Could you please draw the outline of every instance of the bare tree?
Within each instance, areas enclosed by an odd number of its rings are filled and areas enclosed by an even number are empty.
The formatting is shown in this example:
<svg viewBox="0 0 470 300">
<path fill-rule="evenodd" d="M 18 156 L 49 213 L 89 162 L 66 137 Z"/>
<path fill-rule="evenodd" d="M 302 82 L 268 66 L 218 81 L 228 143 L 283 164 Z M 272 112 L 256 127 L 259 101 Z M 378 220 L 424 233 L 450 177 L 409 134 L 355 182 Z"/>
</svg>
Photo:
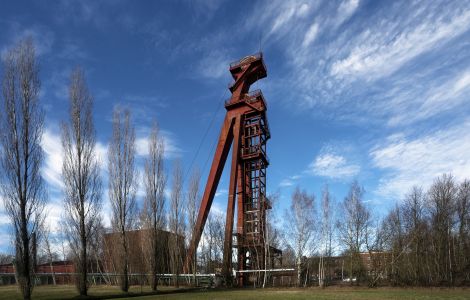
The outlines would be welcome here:
<svg viewBox="0 0 470 300">
<path fill-rule="evenodd" d="M 188 227 L 189 231 L 187 236 L 191 236 L 192 231 L 196 225 L 198 210 L 200 205 L 201 197 L 199 190 L 200 176 L 199 170 L 195 169 L 191 175 L 189 182 L 187 197 L 187 203 Z M 197 260 L 197 249 L 194 250 L 194 256 L 192 260 L 193 280 L 194 284 L 196 284 Z"/>
<path fill-rule="evenodd" d="M 109 285 L 111 281 L 108 274 L 103 272 L 102 265 L 103 261 L 107 258 L 105 258 L 105 228 L 102 219 L 98 219 L 94 227 L 93 233 L 89 241 L 90 247 L 89 255 L 91 264 L 92 272 L 100 274 L 104 281 Z"/>
<path fill-rule="evenodd" d="M 222 255 L 223 251 L 224 235 L 225 219 L 223 215 L 215 211 L 209 213 L 206 225 L 204 229 L 202 248 L 202 256 L 204 257 L 205 267 L 205 273 L 215 273 L 217 267 L 220 267 L 222 263 Z"/>
<path fill-rule="evenodd" d="M 87 295 L 88 287 L 87 274 L 88 274 L 90 239 L 100 215 L 101 203 L 101 190 L 100 167 L 95 148 L 96 142 L 96 135 L 92 115 L 93 99 L 88 90 L 82 70 L 78 68 L 71 73 L 69 92 L 69 121 L 62 124 L 62 145 L 64 153 L 62 171 L 62 178 L 64 182 L 65 222 L 66 233 L 77 268 L 78 277 L 76 282 L 79 293 L 83 296 Z"/>
<path fill-rule="evenodd" d="M 292 243 L 292 247 L 295 251 L 296 256 L 297 274 L 297 283 L 300 287 L 301 285 L 302 260 L 305 254 L 307 247 L 311 242 L 314 236 L 315 224 L 315 218 L 314 195 L 308 195 L 306 191 L 302 191 L 297 187 L 291 199 L 290 210 L 286 211 L 285 216 L 287 223 L 287 228 L 290 242 Z"/>
<path fill-rule="evenodd" d="M 369 227 L 370 219 L 370 213 L 366 206 L 364 205 L 363 200 L 364 189 L 359 185 L 357 181 L 352 182 L 348 195 L 341 204 L 342 219 L 337 221 L 337 226 L 339 233 L 341 242 L 346 246 L 350 257 L 349 274 L 349 279 L 352 285 L 353 281 L 353 266 L 356 265 L 359 269 L 361 263 L 359 257 L 360 252 L 366 244 L 367 231 Z"/>
<path fill-rule="evenodd" d="M 43 237 L 44 247 L 43 247 L 46 253 L 48 264 L 49 262 L 50 271 L 52 275 L 53 283 L 55 286 L 56 284 L 56 279 L 54 270 L 53 266 L 54 256 L 55 258 L 55 253 L 53 253 L 51 245 L 51 238 L 52 240 L 50 226 L 44 224 L 43 227 Z"/>
<path fill-rule="evenodd" d="M 319 274 L 318 278 L 320 287 L 324 287 L 326 278 L 325 272 L 327 265 L 328 261 L 325 262 L 325 257 L 328 258 L 331 256 L 331 249 L 333 229 L 333 222 L 331 202 L 332 201 L 330 192 L 329 191 L 328 185 L 325 185 L 322 192 L 321 217 L 321 246 L 320 251 L 319 270 Z"/>
<path fill-rule="evenodd" d="M 150 234 L 149 244 L 149 261 L 151 277 L 151 287 L 153 291 L 157 290 L 158 277 L 159 245 L 159 232 L 163 229 L 165 214 L 165 203 L 164 190 L 166 183 L 166 177 L 163 164 L 164 154 L 164 142 L 162 137 L 159 133 L 158 125 L 155 123 L 151 131 L 149 138 L 149 154 L 145 163 L 145 195 L 143 213 L 144 217 L 143 224 Z"/>
<path fill-rule="evenodd" d="M 184 242 L 184 200 L 182 192 L 183 190 L 182 171 L 181 166 L 179 161 L 176 161 L 173 172 L 171 196 L 170 200 L 169 223 L 172 234 L 170 240 L 170 247 L 172 271 L 174 275 L 174 283 L 176 287 L 179 287 L 178 277 L 182 264 L 182 259 L 183 259 L 181 250 Z"/>
<path fill-rule="evenodd" d="M 463 280 L 470 280 L 470 181 L 466 178 L 459 186 L 457 198 L 457 206 L 458 228 L 458 262 L 456 265 L 458 266 L 460 275 Z"/>
<path fill-rule="evenodd" d="M 272 249 L 279 249 L 280 245 L 280 229 L 275 225 L 280 223 L 277 212 L 274 208 L 279 207 L 276 205 L 279 200 L 280 196 L 279 191 L 271 194 L 266 198 L 272 208 L 265 211 L 266 217 L 266 229 L 264 233 L 263 239 L 265 244 L 264 247 L 264 263 L 265 269 L 271 269 L 275 267 L 274 259 L 280 257 L 276 257 L 276 253 L 273 252 Z M 263 280 L 262 288 L 265 288 L 267 283 L 268 278 L 271 277 L 271 272 L 267 272 L 262 276 Z"/>
<path fill-rule="evenodd" d="M 16 257 L 15 261 L 19 285 L 24 299 L 30 299 L 33 288 L 33 275 L 35 264 L 35 250 L 43 217 L 43 211 L 46 197 L 43 180 L 39 171 L 43 160 L 43 152 L 41 148 L 41 142 L 44 116 L 39 103 L 39 93 L 40 87 L 39 70 L 35 55 L 35 49 L 31 38 L 20 42 L 6 53 L 3 64 L 4 68 L 2 82 L 3 106 L 0 110 L 0 141 L 2 153 L 1 158 L 1 189 L 5 203 L 5 207 L 13 225 L 14 241 L 16 252 Z"/>
<path fill-rule="evenodd" d="M 112 222 L 113 229 L 119 236 L 119 255 L 117 264 L 120 275 L 120 286 L 122 291 L 127 292 L 129 288 L 128 270 L 129 264 L 129 253 L 128 241 L 126 232 L 132 228 L 135 215 L 135 196 L 137 188 L 137 173 L 134 160 L 135 158 L 135 131 L 130 122 L 130 113 L 128 110 L 122 111 L 117 107 L 113 114 L 113 133 L 108 152 L 109 188 L 109 196 L 111 203 L 113 213 Z"/>
<path fill-rule="evenodd" d="M 406 271 L 410 272 L 409 277 L 414 284 L 423 283 L 424 263 L 423 256 L 424 246 L 426 242 L 424 238 L 425 222 L 425 203 L 426 199 L 425 194 L 421 188 L 414 186 L 405 198 L 402 209 L 404 229 L 406 236 L 406 243 L 408 246 L 404 248 L 407 249 L 409 253 L 407 259 L 409 263 Z"/>
<path fill-rule="evenodd" d="M 436 179 L 430 188 L 428 194 L 428 203 L 431 222 L 432 238 L 431 240 L 434 260 L 435 272 L 439 282 L 444 282 L 453 283 L 453 271 L 452 248 L 452 231 L 455 221 L 455 204 L 457 189 L 454 177 L 449 174 L 445 174 Z"/>
</svg>

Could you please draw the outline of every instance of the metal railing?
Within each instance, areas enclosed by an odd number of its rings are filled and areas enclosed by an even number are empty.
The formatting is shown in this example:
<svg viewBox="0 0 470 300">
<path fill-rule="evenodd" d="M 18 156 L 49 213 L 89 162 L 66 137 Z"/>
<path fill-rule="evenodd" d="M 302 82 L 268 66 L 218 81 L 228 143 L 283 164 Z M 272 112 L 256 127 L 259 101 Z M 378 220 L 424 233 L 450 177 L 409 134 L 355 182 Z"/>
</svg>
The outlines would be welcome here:
<svg viewBox="0 0 470 300">
<path fill-rule="evenodd" d="M 247 56 L 239 60 L 230 63 L 230 69 L 247 64 L 258 59 L 260 59 L 263 57 L 262 52 L 259 52 L 252 55 Z"/>
<path fill-rule="evenodd" d="M 267 105 L 263 95 L 260 89 L 258 89 L 253 91 L 252 91 L 245 94 L 239 99 L 237 101 L 231 102 L 232 98 L 229 99 L 225 101 L 225 106 L 241 102 L 252 103 L 256 102 L 258 98 L 261 98 L 262 101 L 267 108 Z"/>
</svg>

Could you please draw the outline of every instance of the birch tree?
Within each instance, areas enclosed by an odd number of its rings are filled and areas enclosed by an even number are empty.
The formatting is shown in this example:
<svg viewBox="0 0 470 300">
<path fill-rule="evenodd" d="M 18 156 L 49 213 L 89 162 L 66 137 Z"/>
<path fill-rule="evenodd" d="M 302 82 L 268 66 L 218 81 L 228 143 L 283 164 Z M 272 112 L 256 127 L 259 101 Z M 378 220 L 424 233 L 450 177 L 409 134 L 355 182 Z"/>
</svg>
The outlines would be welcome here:
<svg viewBox="0 0 470 300">
<path fill-rule="evenodd" d="M 458 228 L 458 252 L 457 265 L 462 278 L 466 280 L 470 280 L 470 180 L 466 179 L 459 185 L 456 204 L 457 208 Z"/>
<path fill-rule="evenodd" d="M 319 274 L 318 278 L 320 288 L 325 286 L 326 275 L 325 274 L 327 262 L 325 262 L 325 257 L 331 257 L 331 248 L 333 228 L 333 222 L 331 202 L 332 201 L 330 192 L 329 191 L 328 185 L 325 185 L 322 192 L 321 215 L 321 246 L 320 251 L 319 270 Z"/>
<path fill-rule="evenodd" d="M 291 198 L 290 210 L 286 211 L 285 216 L 286 216 L 287 228 L 290 242 L 292 243 L 292 247 L 295 251 L 297 271 L 297 283 L 299 287 L 301 285 L 302 260 L 306 252 L 307 248 L 310 244 L 314 235 L 315 226 L 314 217 L 315 219 L 314 195 L 308 195 L 306 191 L 302 191 L 297 187 Z"/>
<path fill-rule="evenodd" d="M 452 231 L 455 220 L 455 204 L 457 189 L 454 177 L 449 174 L 445 174 L 436 179 L 429 189 L 428 196 L 428 204 L 431 224 L 432 236 L 431 240 L 434 262 L 435 274 L 439 281 L 444 281 L 453 282 L 453 277 L 452 240 Z"/>
<path fill-rule="evenodd" d="M 366 239 L 370 221 L 370 212 L 364 204 L 363 199 L 364 190 L 357 181 L 352 181 L 348 195 L 341 204 L 341 208 L 342 218 L 336 222 L 339 233 L 340 240 L 342 241 L 343 245 L 346 245 L 348 253 L 350 257 L 349 268 L 349 279 L 352 286 L 353 280 L 354 270 L 353 266 L 355 265 L 359 268 L 361 263 L 359 259 L 359 254 L 361 250 L 366 243 Z"/>
</svg>

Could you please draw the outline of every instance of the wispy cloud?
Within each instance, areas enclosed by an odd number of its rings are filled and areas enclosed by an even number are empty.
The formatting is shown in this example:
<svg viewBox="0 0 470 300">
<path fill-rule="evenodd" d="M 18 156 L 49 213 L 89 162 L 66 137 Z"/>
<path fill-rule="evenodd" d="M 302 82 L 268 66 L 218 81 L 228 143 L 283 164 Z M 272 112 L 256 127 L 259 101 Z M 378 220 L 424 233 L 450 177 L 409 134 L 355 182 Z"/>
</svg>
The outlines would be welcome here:
<svg viewBox="0 0 470 300">
<path fill-rule="evenodd" d="M 55 35 L 48 27 L 40 25 L 34 25 L 26 27 L 21 24 L 17 22 L 7 22 L 7 30 L 5 30 L 7 39 L 5 44 L 1 47 L 0 52 L 3 58 L 8 49 L 16 44 L 21 40 L 31 37 L 34 42 L 36 53 L 39 57 L 49 53 L 52 49 L 55 39 Z"/>
<path fill-rule="evenodd" d="M 459 81 L 453 76 L 462 75 L 468 64 L 467 40 L 470 24 L 470 6 L 467 2 L 417 1 L 397 1 L 384 4 L 368 10 L 367 19 L 360 13 L 363 8 L 361 1 L 346 0 L 323 2 L 310 2 L 300 15 L 302 3 L 293 1 L 275 2 L 262 2 L 248 19 L 249 28 L 263 33 L 265 47 L 272 51 L 279 51 L 287 58 L 282 78 L 276 78 L 276 74 L 271 74 L 271 80 L 279 80 L 290 86 L 289 90 L 279 88 L 282 100 L 290 109 L 294 108 L 304 113 L 311 113 L 324 118 L 361 123 L 375 123 L 395 126 L 402 122 L 393 118 L 403 116 L 411 123 L 410 115 L 419 116 L 413 122 L 427 119 L 441 113 L 434 100 L 425 105 L 429 98 L 428 94 L 432 87 Z M 466 77 L 463 77 L 460 92 L 452 95 L 448 91 L 448 97 L 440 97 L 436 91 L 436 98 L 442 99 L 449 111 L 457 109 L 464 99 Z M 257 11 L 264 11 L 261 16 Z M 456 106 L 449 105 L 448 100 Z"/>
<path fill-rule="evenodd" d="M 8 216 L 6 211 L 5 210 L 4 204 L 4 200 L 0 194 L 0 226 L 4 226 L 5 225 L 10 224 L 10 219 Z"/>
<path fill-rule="evenodd" d="M 397 27 L 396 22 L 383 22 L 385 24 L 374 29 L 364 31 L 355 42 L 356 44 L 346 58 L 337 60 L 332 63 L 331 70 L 331 74 L 336 77 L 345 78 L 350 78 L 361 77 L 370 80 L 380 78 L 393 72 L 415 57 L 436 47 L 458 36 L 469 29 L 470 23 L 470 10 L 441 15 L 440 12 L 435 12 L 431 15 L 424 15 L 424 21 L 408 28 L 401 27 Z"/>
<path fill-rule="evenodd" d="M 358 175 L 361 171 L 361 167 L 355 160 L 350 158 L 348 160 L 347 156 L 351 156 L 350 147 L 345 145 L 338 147 L 331 144 L 323 146 L 314 160 L 309 163 L 306 168 L 297 174 L 283 178 L 279 184 L 279 187 L 286 188 L 297 185 L 300 180 L 306 177 L 317 176 L 341 182 L 352 178 Z"/>
<path fill-rule="evenodd" d="M 302 44 L 303 47 L 308 47 L 315 39 L 318 33 L 319 27 L 318 23 L 314 22 L 309 28 L 305 34 Z"/>
<path fill-rule="evenodd" d="M 49 187 L 54 188 L 56 192 L 60 192 L 63 187 L 62 173 L 63 157 L 63 152 L 60 134 L 50 127 L 45 129 L 42 139 L 41 146 L 45 154 L 44 164 L 41 170 L 43 177 L 48 184 Z M 98 141 L 95 146 L 96 155 L 101 164 L 103 171 L 106 167 L 107 159 L 107 147 Z"/>
<path fill-rule="evenodd" d="M 376 193 L 382 196 L 400 198 L 414 185 L 427 187 L 437 176 L 451 172 L 457 179 L 470 178 L 470 158 L 470 120 L 468 119 L 462 124 L 457 124 L 448 129 L 439 130 L 414 138 L 403 135 L 397 134 L 391 136 L 385 141 L 374 147 L 370 152 L 372 162 L 375 167 L 383 170 L 386 174 L 380 181 L 378 188 Z"/>
<path fill-rule="evenodd" d="M 159 132 L 163 139 L 165 152 L 163 156 L 167 159 L 169 159 L 181 156 L 182 152 L 181 147 L 180 149 L 171 132 L 166 130 L 160 130 Z M 138 131 L 139 135 L 136 139 L 136 153 L 140 156 L 144 156 L 148 155 L 148 145 L 149 141 L 148 138 L 148 134 L 151 130 L 145 126 L 145 129 L 141 128 Z M 146 136 L 142 135 L 146 133 Z"/>
<path fill-rule="evenodd" d="M 220 49 L 215 48 L 204 54 L 200 61 L 198 63 L 196 68 L 198 73 L 204 77 L 213 79 L 217 79 L 221 78 L 226 77 L 228 73 L 227 70 L 227 66 L 231 61 L 230 57 L 225 51 Z"/>
<path fill-rule="evenodd" d="M 393 108 L 393 112 L 388 122 L 390 126 L 406 125 L 414 123 L 418 121 L 425 120 L 440 114 L 448 112 L 469 102 L 470 92 L 470 70 L 466 69 L 459 72 L 445 81 L 441 80 L 439 77 L 433 80 L 428 81 L 424 86 L 422 91 L 419 89 L 411 90 L 404 87 L 399 91 L 391 91 L 392 96 L 390 100 L 392 104 L 396 104 Z"/>
<path fill-rule="evenodd" d="M 227 196 L 228 194 L 228 190 L 226 189 L 218 189 L 215 194 L 215 197 L 220 197 Z"/>
<path fill-rule="evenodd" d="M 50 186 L 58 190 L 61 190 L 63 186 L 63 182 L 61 176 L 63 161 L 63 156 L 62 145 L 60 139 L 60 135 L 53 133 L 50 129 L 46 129 L 43 135 L 41 145 L 45 154 L 45 163 L 42 169 L 42 173 L 43 177 Z"/>
<path fill-rule="evenodd" d="M 335 22 L 338 27 L 340 25 L 351 17 L 359 7 L 359 0 L 345 0 L 339 5 Z"/>
<path fill-rule="evenodd" d="M 324 152 L 319 154 L 311 164 L 310 164 L 307 172 L 312 175 L 327 177 L 334 179 L 343 179 L 350 178 L 356 175 L 360 172 L 360 166 L 352 163 L 348 162 L 345 157 L 334 153 Z"/>
<path fill-rule="evenodd" d="M 294 186 L 299 179 L 302 178 L 302 175 L 292 175 L 294 176 L 290 176 L 286 178 L 285 178 L 280 182 L 279 187 L 289 187 Z"/>
</svg>

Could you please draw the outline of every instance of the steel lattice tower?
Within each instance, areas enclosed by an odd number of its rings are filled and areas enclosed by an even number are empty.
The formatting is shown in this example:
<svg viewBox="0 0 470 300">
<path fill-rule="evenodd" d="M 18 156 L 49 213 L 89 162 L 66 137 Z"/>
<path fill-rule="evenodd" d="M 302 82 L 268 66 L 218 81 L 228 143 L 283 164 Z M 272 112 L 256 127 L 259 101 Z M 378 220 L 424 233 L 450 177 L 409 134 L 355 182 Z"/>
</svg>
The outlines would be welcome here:
<svg viewBox="0 0 470 300">
<path fill-rule="evenodd" d="M 266 210 L 271 208 L 266 195 L 266 169 L 269 163 L 266 152 L 266 144 L 270 136 L 269 128 L 266 116 L 267 107 L 261 90 L 249 91 L 251 85 L 258 80 L 266 77 L 267 73 L 262 54 L 258 53 L 230 64 L 230 69 L 234 82 L 229 88 L 232 94 L 231 98 L 225 103 L 226 115 L 222 127 L 201 204 L 196 225 L 194 229 L 192 239 L 185 264 L 185 272 L 189 272 L 203 230 L 228 154 L 233 142 L 229 190 L 226 220 L 222 273 L 230 282 L 232 271 L 232 248 L 236 248 L 238 255 L 238 270 L 262 270 L 266 268 L 266 255 L 270 249 L 265 240 L 266 228 Z M 235 203 L 237 204 L 237 233 L 233 234 Z M 246 283 L 247 276 L 242 273 L 238 273 L 238 285 Z M 232 236 L 236 237 L 234 244 Z"/>
</svg>

